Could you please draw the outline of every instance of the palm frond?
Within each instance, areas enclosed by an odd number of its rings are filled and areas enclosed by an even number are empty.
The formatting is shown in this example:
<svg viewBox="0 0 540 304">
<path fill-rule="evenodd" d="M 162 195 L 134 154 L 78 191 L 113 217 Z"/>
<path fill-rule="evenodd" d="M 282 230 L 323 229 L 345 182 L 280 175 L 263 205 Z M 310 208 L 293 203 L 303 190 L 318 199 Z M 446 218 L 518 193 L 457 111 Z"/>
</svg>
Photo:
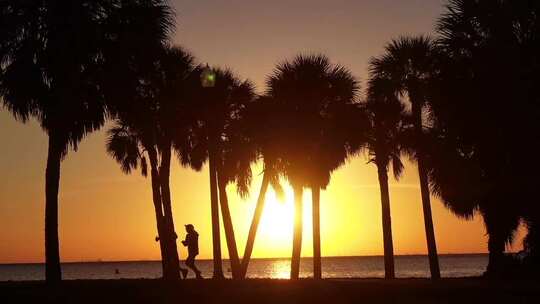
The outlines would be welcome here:
<svg viewBox="0 0 540 304">
<path fill-rule="evenodd" d="M 399 155 L 392 155 L 391 160 L 392 158 L 392 166 L 393 174 L 396 180 L 399 180 L 404 170 L 404 166 Z"/>
<path fill-rule="evenodd" d="M 148 175 L 148 164 L 146 158 L 144 156 L 140 158 L 141 174 L 143 177 L 147 177 Z"/>
<path fill-rule="evenodd" d="M 139 143 L 136 134 L 132 133 L 128 127 L 117 122 L 118 123 L 109 130 L 108 129 L 107 136 L 106 149 L 109 155 L 110 155 L 119 163 L 121 168 L 124 173 L 129 174 L 132 170 L 137 169 L 141 156 L 139 149 Z M 145 171 L 146 161 L 143 167 L 143 176 Z"/>
<path fill-rule="evenodd" d="M 327 56 L 319 54 L 301 54 L 291 59 L 279 63 L 266 81 L 268 87 L 266 98 L 271 106 L 271 111 L 280 117 L 279 121 L 269 121 L 271 128 L 275 134 L 279 134 L 280 138 L 271 138 L 279 144 L 264 151 L 271 151 L 275 159 L 280 159 L 284 166 L 283 175 L 294 184 L 304 186 L 318 185 L 323 189 L 329 182 L 331 173 L 346 162 L 347 158 L 355 153 L 362 145 L 359 134 L 359 130 L 355 128 L 362 120 L 358 117 L 352 118 L 351 112 L 356 112 L 355 100 L 359 87 L 357 81 L 347 69 L 339 65 L 332 64 Z"/>
<path fill-rule="evenodd" d="M 278 200 L 283 202 L 285 199 L 285 192 L 283 187 L 280 181 L 279 176 L 274 174 L 270 174 L 270 180 L 269 182 L 273 189 L 276 194 L 276 196 L 278 199 Z"/>
</svg>

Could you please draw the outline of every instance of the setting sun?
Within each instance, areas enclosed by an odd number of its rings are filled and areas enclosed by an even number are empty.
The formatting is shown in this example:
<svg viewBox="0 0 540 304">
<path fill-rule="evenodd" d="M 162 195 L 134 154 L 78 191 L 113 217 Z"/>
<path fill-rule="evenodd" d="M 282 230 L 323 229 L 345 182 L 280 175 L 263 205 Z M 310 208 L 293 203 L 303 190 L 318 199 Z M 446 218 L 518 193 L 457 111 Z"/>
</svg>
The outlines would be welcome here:
<svg viewBox="0 0 540 304">
<path fill-rule="evenodd" d="M 266 195 L 265 205 L 257 235 L 257 240 L 255 243 L 254 256 L 259 257 L 285 257 L 289 255 L 292 249 L 292 238 L 294 219 L 294 194 L 292 188 L 287 184 L 283 182 L 284 191 L 284 195 L 281 200 L 272 188 L 269 189 Z M 303 247 L 304 245 L 303 255 L 307 256 L 311 255 L 311 234 L 312 230 L 311 199 L 311 192 L 308 190 L 304 190 L 303 197 Z"/>
<path fill-rule="evenodd" d="M 282 243 L 290 238 L 291 233 L 293 230 L 294 206 L 294 198 L 292 190 L 287 186 L 283 200 L 279 199 L 273 190 L 268 191 L 264 210 L 260 225 L 261 243 L 266 242 L 273 243 L 277 242 Z"/>
</svg>

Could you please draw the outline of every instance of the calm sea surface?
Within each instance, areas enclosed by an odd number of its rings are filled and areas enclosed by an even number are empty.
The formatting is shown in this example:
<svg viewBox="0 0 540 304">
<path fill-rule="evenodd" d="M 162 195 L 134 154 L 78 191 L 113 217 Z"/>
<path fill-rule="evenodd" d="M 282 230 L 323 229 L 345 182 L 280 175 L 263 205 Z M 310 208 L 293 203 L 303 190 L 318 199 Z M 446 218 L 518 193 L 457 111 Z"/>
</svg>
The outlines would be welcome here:
<svg viewBox="0 0 540 304">
<path fill-rule="evenodd" d="M 63 279 L 109 279 L 132 278 L 157 278 L 161 276 L 161 263 L 156 261 L 141 261 L 139 262 L 103 262 L 67 263 L 62 265 Z M 328 278 L 384 278 L 384 266 L 383 257 L 376 256 L 374 257 L 330 257 L 322 259 L 323 277 Z M 455 277 L 478 276 L 482 274 L 487 264 L 487 255 L 442 255 L 440 259 L 441 273 L 443 277 Z M 250 262 L 248 274 L 249 278 L 289 278 L 290 263 L 289 259 L 255 259 Z M 0 281 L 9 281 L 44 280 L 44 264 L 5 264 L 0 266 Z M 396 265 L 396 275 L 403 278 L 418 277 L 429 277 L 429 271 L 428 260 L 426 256 L 397 256 L 395 261 Z M 312 277 L 312 258 L 304 258 L 301 263 L 301 277 Z M 202 272 L 204 277 L 210 278 L 212 274 L 212 260 L 203 260 L 196 263 Z M 230 276 L 229 265 L 225 260 L 223 268 L 226 276 Z M 194 277 L 191 272 L 188 277 Z"/>
</svg>

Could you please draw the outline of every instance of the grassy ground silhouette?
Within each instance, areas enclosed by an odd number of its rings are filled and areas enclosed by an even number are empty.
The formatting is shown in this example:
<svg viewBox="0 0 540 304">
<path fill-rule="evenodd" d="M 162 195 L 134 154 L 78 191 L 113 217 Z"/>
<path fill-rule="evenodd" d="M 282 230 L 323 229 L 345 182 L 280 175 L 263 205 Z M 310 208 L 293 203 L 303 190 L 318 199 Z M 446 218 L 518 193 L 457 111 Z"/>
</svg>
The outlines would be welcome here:
<svg viewBox="0 0 540 304">
<path fill-rule="evenodd" d="M 64 281 L 55 286 L 48 286 L 43 282 L 0 282 L 0 291 L 3 303 L 190 303 L 345 303 L 540 303 L 539 281 L 500 281 L 475 278 L 445 279 L 435 281 L 424 279 L 400 279 L 388 281 L 377 279 L 337 279 L 316 281 L 312 280 L 300 280 L 296 281 L 261 279 L 240 281 L 188 280 L 173 284 L 158 280 L 145 279 L 135 280 L 82 280 Z"/>
</svg>

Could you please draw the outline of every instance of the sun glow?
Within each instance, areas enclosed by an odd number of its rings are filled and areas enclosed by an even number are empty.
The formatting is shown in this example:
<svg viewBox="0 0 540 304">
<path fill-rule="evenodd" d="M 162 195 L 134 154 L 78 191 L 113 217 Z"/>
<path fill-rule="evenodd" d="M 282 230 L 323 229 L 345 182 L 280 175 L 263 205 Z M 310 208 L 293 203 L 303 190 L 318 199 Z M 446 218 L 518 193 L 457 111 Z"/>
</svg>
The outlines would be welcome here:
<svg viewBox="0 0 540 304">
<path fill-rule="evenodd" d="M 294 203 L 294 193 L 292 189 L 289 185 L 284 184 L 284 196 L 281 200 L 270 187 L 266 195 L 265 205 L 258 232 L 255 248 L 257 252 L 257 256 L 278 257 L 285 257 L 289 256 L 292 249 L 292 241 L 294 225 L 294 216 L 295 212 Z M 311 239 L 310 232 L 311 234 L 311 196 L 309 191 L 304 191 L 303 200 L 303 222 L 304 242 L 307 238 Z M 303 250 L 304 253 L 311 250 Z"/>
<path fill-rule="evenodd" d="M 288 238 L 293 230 L 294 208 L 294 196 L 292 191 L 286 191 L 285 195 L 281 201 L 273 190 L 269 189 L 266 196 L 263 214 L 260 225 L 261 232 L 265 232 L 265 238 L 270 237 L 276 240 L 281 240 L 284 238 Z"/>
</svg>

